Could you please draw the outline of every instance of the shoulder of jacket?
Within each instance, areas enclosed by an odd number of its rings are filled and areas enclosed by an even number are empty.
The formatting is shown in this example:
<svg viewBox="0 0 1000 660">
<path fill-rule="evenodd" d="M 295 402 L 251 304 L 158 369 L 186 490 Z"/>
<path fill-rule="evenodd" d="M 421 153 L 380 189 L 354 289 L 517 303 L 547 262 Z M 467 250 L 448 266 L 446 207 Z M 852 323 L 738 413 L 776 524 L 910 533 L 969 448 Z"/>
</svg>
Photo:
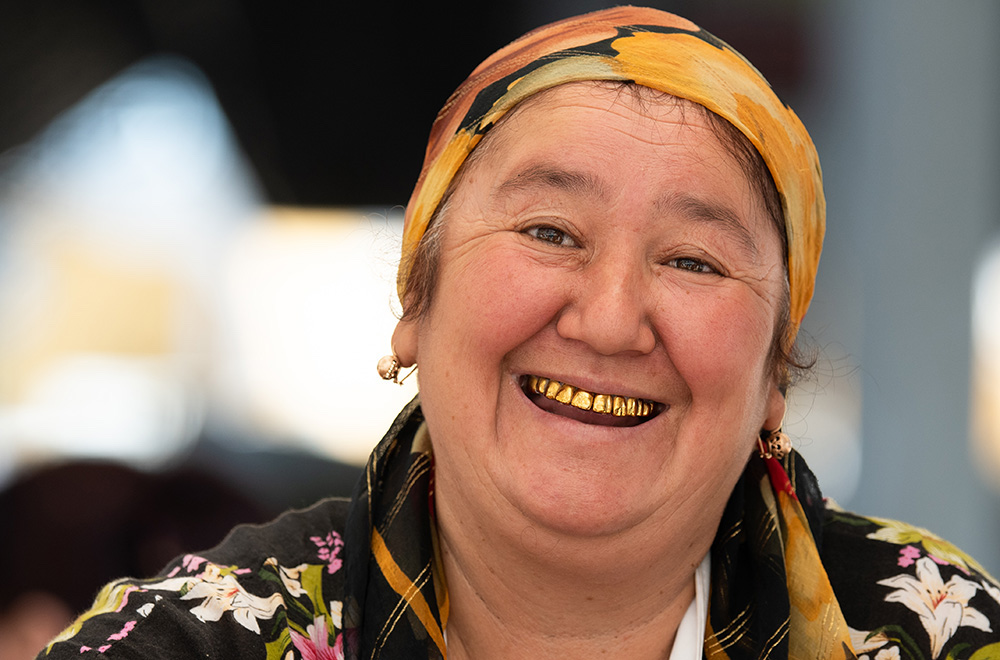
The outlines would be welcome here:
<svg viewBox="0 0 1000 660">
<path fill-rule="evenodd" d="M 1000 587 L 981 564 L 951 543 L 926 529 L 899 521 L 847 512 L 828 501 L 825 511 L 821 554 L 824 566 L 851 632 L 856 653 L 870 653 L 870 658 L 948 658 L 952 660 L 978 659 L 1000 655 Z"/>
</svg>

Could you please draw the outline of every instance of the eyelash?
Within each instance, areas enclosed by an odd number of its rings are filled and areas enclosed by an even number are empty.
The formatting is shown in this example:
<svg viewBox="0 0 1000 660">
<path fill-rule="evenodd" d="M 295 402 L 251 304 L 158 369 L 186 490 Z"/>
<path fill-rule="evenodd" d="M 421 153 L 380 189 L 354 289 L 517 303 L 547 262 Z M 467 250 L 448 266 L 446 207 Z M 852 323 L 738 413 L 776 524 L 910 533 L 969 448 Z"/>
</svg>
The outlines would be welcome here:
<svg viewBox="0 0 1000 660">
<path fill-rule="evenodd" d="M 579 247 L 578 243 L 565 231 L 549 225 L 536 225 L 528 228 L 524 230 L 526 234 L 540 241 L 563 247 Z M 543 233 L 548 234 L 549 237 L 542 237 Z"/>
<path fill-rule="evenodd" d="M 717 269 L 704 261 L 688 257 L 679 257 L 668 261 L 667 264 L 672 267 L 696 273 L 713 274 L 718 274 Z"/>
<path fill-rule="evenodd" d="M 526 228 L 524 232 L 536 240 L 562 247 L 579 247 L 578 243 L 566 232 L 550 225 L 537 225 Z M 703 260 L 690 257 L 677 257 L 666 262 L 666 265 L 677 269 L 699 274 L 719 274 L 720 270 Z"/>
</svg>

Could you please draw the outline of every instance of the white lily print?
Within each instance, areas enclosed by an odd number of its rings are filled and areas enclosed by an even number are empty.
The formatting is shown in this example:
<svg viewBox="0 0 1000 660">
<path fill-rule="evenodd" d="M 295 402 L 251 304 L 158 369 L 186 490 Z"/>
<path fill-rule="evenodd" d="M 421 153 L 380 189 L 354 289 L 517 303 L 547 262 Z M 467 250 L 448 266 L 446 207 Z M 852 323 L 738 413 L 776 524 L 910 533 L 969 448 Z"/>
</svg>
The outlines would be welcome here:
<svg viewBox="0 0 1000 660">
<path fill-rule="evenodd" d="M 849 631 L 852 647 L 855 652 L 864 653 L 879 649 L 888 643 L 889 639 L 885 633 L 878 633 L 873 635 L 868 631 L 858 630 L 849 627 Z"/>
<path fill-rule="evenodd" d="M 308 565 L 304 563 L 292 568 L 287 568 L 278 564 L 276 558 L 270 557 L 265 561 L 265 565 L 273 567 L 276 571 L 284 586 L 288 591 L 290 595 L 297 598 L 306 595 L 307 592 L 303 589 L 300 581 L 303 572 L 307 569 Z"/>
<path fill-rule="evenodd" d="M 342 619 L 343 602 L 338 600 L 336 601 L 330 601 L 329 606 L 329 610 L 333 624 L 338 629 L 343 629 Z"/>
<path fill-rule="evenodd" d="M 233 576 L 228 575 L 215 582 L 206 581 L 195 585 L 188 593 L 182 596 L 180 600 L 204 599 L 201 604 L 191 609 L 191 613 L 202 621 L 218 621 L 226 611 L 232 611 L 233 618 L 243 627 L 255 633 L 261 634 L 257 619 L 271 619 L 278 608 L 284 604 L 280 594 L 275 594 L 265 599 L 249 593 L 242 589 Z"/>
<path fill-rule="evenodd" d="M 219 620 L 225 612 L 231 611 L 235 620 L 243 627 L 255 633 L 260 634 L 258 619 L 271 619 L 279 607 L 283 606 L 284 602 L 281 594 L 274 594 L 267 598 L 256 596 L 244 590 L 232 573 L 223 574 L 219 567 L 213 564 L 208 564 L 203 572 L 195 577 L 181 577 L 169 578 L 158 583 L 145 585 L 146 589 L 157 590 L 180 591 L 184 588 L 189 589 L 181 596 L 181 600 L 203 600 L 189 611 L 202 622 Z"/>
<path fill-rule="evenodd" d="M 900 660 L 900 652 L 898 646 L 893 646 L 891 647 L 879 650 L 875 656 L 874 660 Z"/>
<path fill-rule="evenodd" d="M 945 644 L 961 626 L 969 626 L 991 633 L 990 621 L 980 612 L 967 604 L 981 586 L 955 574 L 947 583 L 943 582 L 937 564 L 927 556 L 916 561 L 916 578 L 905 574 L 882 580 L 878 584 L 896 589 L 885 597 L 885 601 L 901 603 L 916 613 L 930 638 L 932 659 L 938 658 Z"/>
</svg>

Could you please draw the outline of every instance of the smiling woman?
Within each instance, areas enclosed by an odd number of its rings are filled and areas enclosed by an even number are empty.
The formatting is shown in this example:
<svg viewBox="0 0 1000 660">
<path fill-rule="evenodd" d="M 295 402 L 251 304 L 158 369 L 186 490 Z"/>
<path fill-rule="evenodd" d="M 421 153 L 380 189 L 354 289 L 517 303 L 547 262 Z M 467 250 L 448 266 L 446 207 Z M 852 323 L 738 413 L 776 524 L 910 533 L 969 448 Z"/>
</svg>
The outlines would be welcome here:
<svg viewBox="0 0 1000 660">
<path fill-rule="evenodd" d="M 607 643 L 632 658 L 670 641 L 662 631 L 676 628 L 694 594 L 694 573 L 673 571 L 674 566 L 696 566 L 708 551 L 732 485 L 738 480 L 761 428 L 778 428 L 785 407 L 767 362 L 784 289 L 781 240 L 739 168 L 697 112 L 684 113 L 682 102 L 639 106 L 632 95 L 592 83 L 569 83 L 535 95 L 501 122 L 483 141 L 488 153 L 461 173 L 441 221 L 444 225 L 435 300 L 420 322 L 401 321 L 393 342 L 403 364 L 420 363 L 421 405 L 434 441 L 436 507 L 443 564 L 453 610 L 448 626 L 450 651 L 482 658 L 477 628 L 496 616 L 516 617 L 524 603 L 506 598 L 505 590 L 559 594 L 558 611 L 577 616 L 565 624 L 566 632 L 590 640 L 587 632 L 604 627 Z M 588 648 L 578 640 L 562 650 L 552 643 L 526 650 L 580 654 Z M 595 568 L 616 565 L 612 584 L 593 583 Z M 521 566 L 526 573 L 505 572 L 502 583 L 482 563 L 491 554 L 486 566 Z M 729 485 L 690 498 L 692 483 Z M 724 208 L 722 221 L 699 212 L 703 207 Z M 636 415 L 640 401 L 650 412 Z M 590 411 L 577 412 L 589 397 Z M 535 631 L 542 638 L 552 624 Z"/>
<path fill-rule="evenodd" d="M 393 355 L 378 364 L 384 378 L 398 380 L 398 368 L 419 365 L 420 396 L 405 408 L 375 451 L 351 501 L 328 500 L 259 528 L 238 528 L 219 548 L 181 558 L 154 580 L 116 582 L 45 653 L 66 658 L 97 652 L 123 657 L 490 658 L 844 658 L 875 651 L 877 658 L 984 658 L 999 653 L 1000 588 L 975 561 L 943 540 L 904 524 L 841 512 L 823 500 L 814 477 L 780 430 L 796 332 L 811 298 L 825 220 L 821 175 L 813 144 L 796 116 L 778 101 L 758 72 L 728 46 L 685 20 L 652 9 L 618 8 L 563 21 L 530 33 L 485 61 L 448 101 L 433 127 L 424 167 L 407 209 L 398 284 L 404 312 L 393 336 Z"/>
<path fill-rule="evenodd" d="M 691 533 L 719 515 L 729 493 L 720 489 L 710 501 L 684 500 L 685 485 L 691 477 L 735 483 L 760 429 L 779 427 L 785 403 L 771 379 L 768 357 L 784 289 L 781 241 L 737 165 L 696 112 L 685 113 L 680 102 L 639 107 L 632 95 L 594 83 L 569 83 L 534 96 L 505 119 L 483 142 L 488 154 L 460 174 L 445 213 L 435 301 L 420 321 L 402 321 L 393 342 L 403 364 L 420 363 L 421 404 L 435 441 L 436 487 L 446 565 L 450 546 L 445 519 L 497 518 L 484 528 L 509 548 L 527 522 L 513 512 L 525 513 L 536 529 L 580 527 L 603 533 L 678 526 L 660 539 L 668 547 L 681 532 L 690 535 L 692 556 L 679 556 L 648 544 L 645 561 L 697 563 L 710 546 L 715 526 Z M 637 544 L 631 533 L 601 547 L 611 556 Z M 524 391 L 530 377 L 547 381 L 544 397 Z M 725 222 L 698 212 L 706 206 L 724 209 Z M 649 402 L 650 415 L 636 417 L 638 402 Z M 547 558 L 566 567 L 574 556 Z M 591 397 L 590 415 L 575 412 Z"/>
</svg>

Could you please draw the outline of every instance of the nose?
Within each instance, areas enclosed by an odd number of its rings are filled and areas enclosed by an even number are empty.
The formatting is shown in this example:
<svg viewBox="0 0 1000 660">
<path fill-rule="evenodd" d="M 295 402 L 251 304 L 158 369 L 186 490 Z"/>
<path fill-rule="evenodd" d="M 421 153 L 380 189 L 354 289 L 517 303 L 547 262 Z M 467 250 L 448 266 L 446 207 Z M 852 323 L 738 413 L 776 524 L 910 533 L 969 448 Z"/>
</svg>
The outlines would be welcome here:
<svg viewBox="0 0 1000 660">
<path fill-rule="evenodd" d="M 584 342 L 601 355 L 613 355 L 625 353 L 646 354 L 653 350 L 657 340 L 650 316 L 651 307 L 654 303 L 649 286 L 649 280 L 641 266 L 623 255 L 608 254 L 602 259 L 597 259 L 583 267 L 579 273 L 578 286 L 557 319 L 556 330 L 561 337 Z"/>
</svg>

